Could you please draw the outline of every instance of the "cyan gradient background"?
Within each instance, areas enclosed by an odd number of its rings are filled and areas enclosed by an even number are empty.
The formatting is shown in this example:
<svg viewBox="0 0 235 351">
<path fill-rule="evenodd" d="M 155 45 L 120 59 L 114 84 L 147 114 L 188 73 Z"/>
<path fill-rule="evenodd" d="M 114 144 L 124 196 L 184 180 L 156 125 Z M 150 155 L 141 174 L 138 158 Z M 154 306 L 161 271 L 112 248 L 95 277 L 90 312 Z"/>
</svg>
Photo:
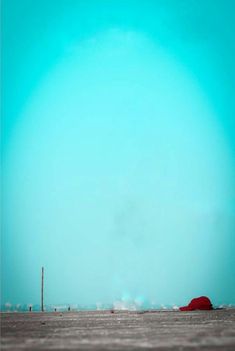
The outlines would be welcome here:
<svg viewBox="0 0 235 351">
<path fill-rule="evenodd" d="M 40 299 L 40 268 L 45 267 L 45 302 L 49 304 L 72 303 L 86 304 L 109 303 L 120 300 L 150 307 L 154 304 L 183 304 L 197 295 L 209 295 L 215 304 L 235 304 L 235 88 L 235 2 L 230 0 L 158 0 L 154 1 L 54 0 L 2 0 L 2 199 L 2 303 L 38 303 Z"/>
</svg>

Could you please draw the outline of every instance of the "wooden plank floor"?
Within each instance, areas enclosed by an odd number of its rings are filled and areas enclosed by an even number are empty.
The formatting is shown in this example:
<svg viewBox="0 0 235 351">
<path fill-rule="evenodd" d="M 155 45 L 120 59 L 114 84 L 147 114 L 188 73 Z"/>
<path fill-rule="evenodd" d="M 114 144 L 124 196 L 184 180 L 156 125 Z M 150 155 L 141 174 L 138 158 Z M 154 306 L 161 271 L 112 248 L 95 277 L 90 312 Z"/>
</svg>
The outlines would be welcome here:
<svg viewBox="0 0 235 351">
<path fill-rule="evenodd" d="M 1 346 L 2 350 L 109 350 L 193 350 L 231 350 L 235 351 L 235 309 L 222 310 L 186 312 L 174 311 L 162 311 L 141 313 L 137 312 L 118 312 L 102 311 L 55 313 L 1 313 Z"/>
</svg>

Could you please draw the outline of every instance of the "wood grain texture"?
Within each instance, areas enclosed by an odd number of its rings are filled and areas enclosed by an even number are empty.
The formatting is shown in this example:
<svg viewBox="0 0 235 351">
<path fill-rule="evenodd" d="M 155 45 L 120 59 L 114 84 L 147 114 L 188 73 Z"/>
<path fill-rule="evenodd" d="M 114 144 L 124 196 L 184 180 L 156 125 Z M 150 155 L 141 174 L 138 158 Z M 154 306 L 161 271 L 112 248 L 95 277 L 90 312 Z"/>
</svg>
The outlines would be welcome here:
<svg viewBox="0 0 235 351">
<path fill-rule="evenodd" d="M 170 311 L 133 312 L 121 311 L 112 312 L 108 311 L 89 311 L 61 313 L 57 312 L 51 313 L 1 313 L 1 350 L 109 350 L 206 350 L 235 350 L 235 309 L 227 310 L 201 311 L 188 312 Z"/>
</svg>

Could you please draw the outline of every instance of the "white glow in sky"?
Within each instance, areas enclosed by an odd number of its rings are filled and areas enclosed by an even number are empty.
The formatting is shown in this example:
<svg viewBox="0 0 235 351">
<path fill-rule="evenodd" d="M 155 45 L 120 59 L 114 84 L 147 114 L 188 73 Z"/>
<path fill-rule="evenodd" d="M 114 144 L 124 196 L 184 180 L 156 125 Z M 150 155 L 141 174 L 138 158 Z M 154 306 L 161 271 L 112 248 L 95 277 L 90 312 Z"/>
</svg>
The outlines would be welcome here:
<svg viewBox="0 0 235 351">
<path fill-rule="evenodd" d="M 19 250 L 6 258 L 6 266 L 11 262 L 12 271 L 8 271 L 8 279 L 13 285 L 21 281 L 16 294 L 14 289 L 6 289 L 6 298 L 13 302 L 39 300 L 39 269 L 44 264 L 46 272 L 47 303 L 78 303 L 112 302 L 125 296 L 163 303 L 182 303 L 193 297 L 201 294 L 210 296 L 218 302 L 221 296 L 231 302 L 232 280 L 225 275 L 231 262 L 230 246 L 232 218 L 230 209 L 233 169 L 232 154 L 215 110 L 195 77 L 175 58 L 158 44 L 137 31 L 113 28 L 67 48 L 67 53 L 42 80 L 29 98 L 13 131 L 9 144 L 5 169 L 5 224 L 8 229 L 8 240 L 5 245 L 7 250 L 12 244 Z M 224 288 L 218 281 L 224 277 Z"/>
</svg>

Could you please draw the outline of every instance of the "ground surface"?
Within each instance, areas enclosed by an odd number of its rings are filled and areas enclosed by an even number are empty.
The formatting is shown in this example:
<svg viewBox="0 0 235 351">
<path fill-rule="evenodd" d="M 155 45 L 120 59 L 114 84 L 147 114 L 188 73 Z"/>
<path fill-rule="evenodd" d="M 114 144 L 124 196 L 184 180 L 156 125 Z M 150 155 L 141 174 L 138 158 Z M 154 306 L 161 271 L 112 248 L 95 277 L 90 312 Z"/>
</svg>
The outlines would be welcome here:
<svg viewBox="0 0 235 351">
<path fill-rule="evenodd" d="M 119 312 L 111 313 L 107 311 L 55 313 L 1 313 L 1 328 L 2 332 L 1 343 L 2 350 L 100 350 L 143 350 L 147 349 L 158 350 L 231 350 L 235 351 L 235 310 L 215 310 L 213 311 L 200 311 L 190 312 L 168 311 L 142 313 L 138 312 Z"/>
</svg>

